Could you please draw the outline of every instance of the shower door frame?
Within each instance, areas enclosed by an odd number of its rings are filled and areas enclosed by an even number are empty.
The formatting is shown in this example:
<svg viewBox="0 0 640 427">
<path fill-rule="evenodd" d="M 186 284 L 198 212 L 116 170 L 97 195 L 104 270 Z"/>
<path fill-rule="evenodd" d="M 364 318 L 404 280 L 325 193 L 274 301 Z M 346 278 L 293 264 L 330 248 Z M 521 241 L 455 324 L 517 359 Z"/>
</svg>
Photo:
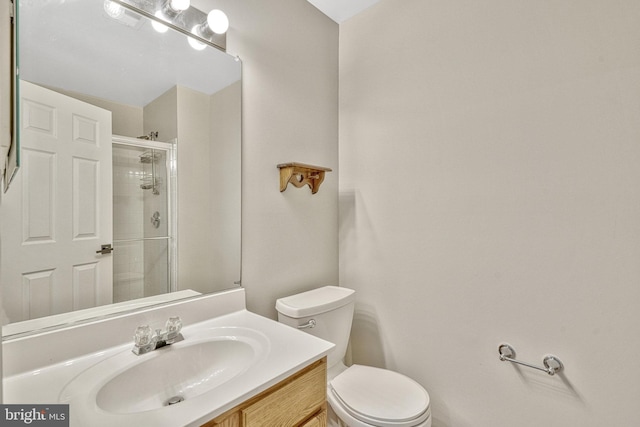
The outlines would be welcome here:
<svg viewBox="0 0 640 427">
<path fill-rule="evenodd" d="M 112 143 L 125 146 L 147 149 L 161 150 L 166 152 L 167 181 L 167 187 L 168 239 L 168 257 L 169 277 L 168 292 L 177 292 L 177 280 L 178 274 L 177 255 L 177 156 L 177 139 L 174 139 L 169 142 L 154 141 L 117 135 L 112 135 Z M 146 241 L 144 240 L 161 240 L 157 238 L 144 238 L 134 240 Z"/>
</svg>

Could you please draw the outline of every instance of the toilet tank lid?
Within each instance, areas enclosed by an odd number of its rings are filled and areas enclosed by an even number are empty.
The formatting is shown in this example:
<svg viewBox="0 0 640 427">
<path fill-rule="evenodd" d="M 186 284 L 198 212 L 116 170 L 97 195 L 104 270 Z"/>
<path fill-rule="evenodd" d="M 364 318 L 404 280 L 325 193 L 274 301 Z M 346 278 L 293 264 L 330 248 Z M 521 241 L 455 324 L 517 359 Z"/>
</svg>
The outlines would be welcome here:
<svg viewBox="0 0 640 427">
<path fill-rule="evenodd" d="M 347 288 L 335 286 L 326 286 L 276 300 L 276 310 L 282 314 L 292 318 L 300 318 L 320 314 L 346 305 L 355 300 L 355 291 Z"/>
</svg>

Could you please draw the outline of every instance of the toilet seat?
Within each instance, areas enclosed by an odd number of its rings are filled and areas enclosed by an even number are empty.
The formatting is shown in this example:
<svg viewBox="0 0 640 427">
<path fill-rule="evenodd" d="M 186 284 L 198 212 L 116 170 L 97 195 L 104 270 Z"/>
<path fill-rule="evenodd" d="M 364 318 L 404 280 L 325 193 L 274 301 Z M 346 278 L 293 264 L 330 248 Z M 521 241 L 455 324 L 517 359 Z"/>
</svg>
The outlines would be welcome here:
<svg viewBox="0 0 640 427">
<path fill-rule="evenodd" d="M 330 381 L 328 387 L 328 400 L 336 412 L 345 412 L 355 419 L 360 421 L 365 425 L 370 425 L 382 427 L 405 427 L 422 425 L 430 416 L 430 402 L 429 395 L 423 387 L 413 380 L 399 373 L 383 369 L 359 365 L 353 365 Z M 337 404 L 341 408 L 334 408 Z"/>
</svg>

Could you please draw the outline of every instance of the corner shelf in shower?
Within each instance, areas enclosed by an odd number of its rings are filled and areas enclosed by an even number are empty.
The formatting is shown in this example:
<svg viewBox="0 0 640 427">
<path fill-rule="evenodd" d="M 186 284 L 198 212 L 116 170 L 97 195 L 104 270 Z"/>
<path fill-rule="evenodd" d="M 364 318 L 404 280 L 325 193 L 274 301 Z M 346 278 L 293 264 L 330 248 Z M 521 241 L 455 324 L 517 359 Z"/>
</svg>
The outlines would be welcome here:
<svg viewBox="0 0 640 427">
<path fill-rule="evenodd" d="M 295 162 L 279 164 L 277 166 L 280 170 L 280 192 L 285 191 L 289 182 L 298 188 L 307 185 L 310 187 L 312 194 L 316 194 L 325 178 L 325 172 L 331 172 L 333 169 L 322 167 L 309 165 Z"/>
</svg>

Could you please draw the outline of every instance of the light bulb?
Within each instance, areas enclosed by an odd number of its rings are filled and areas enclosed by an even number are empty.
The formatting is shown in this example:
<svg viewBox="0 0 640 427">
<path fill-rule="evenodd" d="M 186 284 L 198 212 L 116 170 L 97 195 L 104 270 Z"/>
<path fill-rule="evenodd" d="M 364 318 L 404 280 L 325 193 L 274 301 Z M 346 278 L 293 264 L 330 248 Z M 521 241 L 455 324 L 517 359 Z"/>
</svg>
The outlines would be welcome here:
<svg viewBox="0 0 640 427">
<path fill-rule="evenodd" d="M 229 22 L 228 18 L 225 13 L 218 9 L 214 9 L 208 13 L 207 18 L 207 24 L 212 31 L 217 34 L 224 34 L 228 30 L 229 26 Z"/>
<path fill-rule="evenodd" d="M 153 20 L 151 20 L 152 28 L 153 26 L 154 30 L 160 33 L 164 33 L 168 31 L 168 27 L 165 25 L 157 21 Z M 163 15 L 161 11 L 157 11 L 155 14 L 156 18 L 162 19 Z"/>
<path fill-rule="evenodd" d="M 170 7 L 175 11 L 183 11 L 189 8 L 190 6 L 190 0 L 170 0 Z"/>
<path fill-rule="evenodd" d="M 198 41 L 191 37 L 188 37 L 188 42 L 190 46 L 194 49 L 199 51 L 204 49 L 206 46 L 205 44 Z M 198 25 L 197 25 L 192 28 L 192 33 L 197 34 L 198 34 Z"/>
<path fill-rule="evenodd" d="M 123 7 L 116 3 L 110 0 L 105 0 L 103 6 L 106 13 L 111 17 L 115 19 L 117 19 L 121 17 L 124 13 L 125 12 Z"/>
</svg>

